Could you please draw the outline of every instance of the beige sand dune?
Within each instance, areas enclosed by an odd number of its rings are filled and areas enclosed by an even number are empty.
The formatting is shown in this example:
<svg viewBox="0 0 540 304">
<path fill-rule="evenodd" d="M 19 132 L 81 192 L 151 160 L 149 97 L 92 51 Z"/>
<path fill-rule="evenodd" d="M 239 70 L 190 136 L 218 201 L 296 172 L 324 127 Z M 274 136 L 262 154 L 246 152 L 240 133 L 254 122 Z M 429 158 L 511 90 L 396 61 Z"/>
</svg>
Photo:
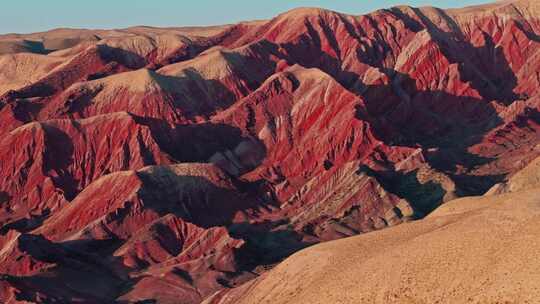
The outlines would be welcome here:
<svg viewBox="0 0 540 304">
<path fill-rule="evenodd" d="M 381 231 L 317 245 L 293 255 L 266 275 L 253 282 L 226 293 L 218 294 L 206 303 L 406 303 L 537 303 L 540 298 L 540 225 L 540 188 L 493 196 L 471 197 L 454 200 L 441 207 L 424 220 L 399 226 Z M 523 172 L 531 172 L 529 167 Z"/>
</svg>

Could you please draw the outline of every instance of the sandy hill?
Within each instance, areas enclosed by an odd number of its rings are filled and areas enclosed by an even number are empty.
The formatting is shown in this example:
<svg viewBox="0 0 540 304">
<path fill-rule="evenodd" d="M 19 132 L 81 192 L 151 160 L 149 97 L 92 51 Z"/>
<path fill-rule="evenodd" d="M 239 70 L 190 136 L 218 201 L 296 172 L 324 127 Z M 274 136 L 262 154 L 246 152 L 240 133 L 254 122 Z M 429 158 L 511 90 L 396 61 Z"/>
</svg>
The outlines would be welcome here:
<svg viewBox="0 0 540 304">
<path fill-rule="evenodd" d="M 440 207 L 424 220 L 359 236 L 321 244 L 296 253 L 267 274 L 256 280 L 231 291 L 219 293 L 204 303 L 535 303 L 540 296 L 539 278 L 540 264 L 537 253 L 540 248 L 540 229 L 537 224 L 540 219 L 540 185 L 537 178 L 537 161 L 513 178 L 521 181 L 526 177 L 537 182 L 510 193 L 477 197 L 470 197 L 454 200 Z"/>
</svg>

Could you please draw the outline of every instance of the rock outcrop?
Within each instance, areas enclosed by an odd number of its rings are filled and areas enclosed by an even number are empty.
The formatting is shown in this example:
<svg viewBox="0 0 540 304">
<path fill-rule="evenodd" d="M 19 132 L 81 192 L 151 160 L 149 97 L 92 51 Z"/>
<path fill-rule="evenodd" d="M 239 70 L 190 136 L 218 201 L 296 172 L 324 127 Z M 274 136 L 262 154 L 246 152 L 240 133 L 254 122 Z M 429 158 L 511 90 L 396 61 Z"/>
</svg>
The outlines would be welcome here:
<svg viewBox="0 0 540 304">
<path fill-rule="evenodd" d="M 7 303 L 178 303 L 200 303 L 213 295 L 208 301 L 264 301 L 268 295 L 279 301 L 299 301 L 302 294 L 275 294 L 267 286 L 295 283 L 297 274 L 312 279 L 299 289 L 346 287 L 316 280 L 326 265 L 313 266 L 313 272 L 297 272 L 302 262 L 310 265 L 328 250 L 340 258 L 328 260 L 338 281 L 366 270 L 377 277 L 349 281 L 366 288 L 365 296 L 374 301 L 404 301 L 405 296 L 432 302 L 440 299 L 401 288 L 410 278 L 416 286 L 431 288 L 430 272 L 448 271 L 439 283 L 450 282 L 473 268 L 450 272 L 448 264 L 428 265 L 415 278 L 408 275 L 424 255 L 431 263 L 448 248 L 442 240 L 465 247 L 483 238 L 486 250 L 499 250 L 502 241 L 513 242 L 518 230 L 509 230 L 505 239 L 494 240 L 482 234 L 490 229 L 506 234 L 505 225 L 527 229 L 534 216 L 540 137 L 540 9 L 535 1 L 515 0 L 461 9 L 394 7 L 359 16 L 312 8 L 297 8 L 268 20 L 213 27 L 171 28 L 136 27 L 122 30 L 55 30 L 36 34 L 0 36 L 0 302 Z M 511 291 L 496 294 L 497 282 L 487 282 L 485 288 L 473 284 L 447 298 L 486 291 L 489 300 L 513 295 Z M 308 249 L 267 274 L 274 265 L 307 246 L 360 234 L 359 238 Z M 472 259 L 481 270 L 492 264 L 464 249 L 447 258 Z M 465 196 L 477 196 L 486 193 L 500 196 L 459 200 Z M 461 210 L 452 215 L 440 215 L 453 206 Z M 314 291 L 303 299 L 324 300 Z M 521 250 L 497 254 L 502 260 Z M 402 271 L 397 279 L 393 280 L 389 270 Z M 388 258 L 388 268 L 374 269 Z M 525 201 L 513 209 L 511 199 Z M 511 264 L 493 265 L 502 271 Z M 286 276 L 283 283 L 276 279 L 281 272 Z M 492 199 L 495 207 L 481 207 Z M 525 271 L 519 280 L 531 279 Z M 367 288 L 379 283 L 384 289 Z M 402 249 L 417 255 L 401 255 Z M 468 238 L 476 228 L 480 233 Z"/>
</svg>

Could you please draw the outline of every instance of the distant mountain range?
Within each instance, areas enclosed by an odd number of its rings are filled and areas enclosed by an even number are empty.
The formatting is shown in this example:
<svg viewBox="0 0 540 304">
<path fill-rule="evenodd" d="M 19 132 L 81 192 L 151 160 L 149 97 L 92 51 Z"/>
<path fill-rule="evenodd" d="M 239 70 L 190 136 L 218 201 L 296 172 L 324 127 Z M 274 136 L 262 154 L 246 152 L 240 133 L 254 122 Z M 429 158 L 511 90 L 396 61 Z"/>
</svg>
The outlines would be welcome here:
<svg viewBox="0 0 540 304">
<path fill-rule="evenodd" d="M 533 303 L 540 297 L 537 228 L 540 180 L 538 168 L 540 148 L 540 1 L 515 0 L 459 9 L 393 7 L 357 17 L 317 8 L 297 8 L 268 20 L 213 27 L 167 28 L 139 27 L 115 30 L 85 30 L 63 29 L 26 35 L 12 34 L 0 36 L 0 303 L 469 303 Z"/>
</svg>

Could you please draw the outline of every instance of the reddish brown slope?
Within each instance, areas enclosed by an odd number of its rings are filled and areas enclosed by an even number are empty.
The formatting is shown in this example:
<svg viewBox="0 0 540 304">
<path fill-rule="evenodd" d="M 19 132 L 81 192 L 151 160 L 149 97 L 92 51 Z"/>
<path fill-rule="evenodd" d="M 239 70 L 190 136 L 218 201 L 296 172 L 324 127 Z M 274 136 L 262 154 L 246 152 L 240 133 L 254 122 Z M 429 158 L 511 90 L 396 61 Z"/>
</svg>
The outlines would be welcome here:
<svg viewBox="0 0 540 304">
<path fill-rule="evenodd" d="M 377 167 L 376 158 L 383 157 L 390 163 L 397 163 L 414 153 L 414 149 L 404 148 L 390 148 L 373 137 L 370 124 L 361 119 L 365 107 L 362 99 L 348 91 L 327 74 L 315 68 L 309 69 L 295 66 L 270 78 L 257 90 L 230 109 L 215 117 L 217 121 L 232 124 L 258 138 L 266 147 L 266 159 L 257 169 L 244 176 L 247 180 L 265 179 L 269 182 L 278 201 L 283 202 L 282 210 L 300 229 L 313 230 L 320 221 L 337 220 L 359 208 L 357 201 L 367 199 L 368 204 L 350 220 L 352 225 L 343 225 L 342 231 L 360 231 L 373 228 L 360 227 L 373 225 L 379 228 L 388 224 L 395 224 L 401 215 L 392 215 L 392 209 L 397 204 L 406 209 L 404 213 L 410 216 L 409 203 L 384 192 L 378 183 L 359 172 L 363 162 Z M 371 185 L 372 189 L 361 186 L 363 182 Z"/>
<path fill-rule="evenodd" d="M 4 301 L 69 302 L 76 298 L 85 303 L 152 301 L 198 303 L 213 292 L 243 282 L 301 248 L 314 243 L 384 228 L 422 217 L 441 204 L 462 195 L 481 194 L 506 179 L 539 155 L 538 43 L 540 24 L 536 2 L 519 0 L 460 10 L 401 7 L 382 10 L 363 16 L 351 16 L 321 9 L 299 8 L 269 20 L 208 29 L 142 28 L 109 31 L 59 30 L 26 36 L 12 35 L 1 40 L 12 39 L 1 52 L 31 51 L 42 55 L 28 53 L 0 55 L 0 219 L 0 240 L 3 250 L 0 293 Z M 99 296 L 87 290 L 91 280 L 101 280 Z M 103 271 L 92 271 L 98 260 Z M 44 259 L 42 253 L 52 253 L 53 259 Z M 76 286 L 64 291 L 74 281 Z"/>
<path fill-rule="evenodd" d="M 5 135 L 0 144 L 3 148 L 0 156 L 2 169 L 1 190 L 3 197 L 2 214 L 0 221 L 5 224 L 23 219 L 44 216 L 59 209 L 78 192 L 99 176 L 107 173 L 131 168 L 136 169 L 155 163 L 168 163 L 167 157 L 163 154 L 153 138 L 149 128 L 136 122 L 133 116 L 126 113 L 118 113 L 99 116 L 80 121 L 60 120 L 31 123 L 18 128 Z"/>
</svg>

